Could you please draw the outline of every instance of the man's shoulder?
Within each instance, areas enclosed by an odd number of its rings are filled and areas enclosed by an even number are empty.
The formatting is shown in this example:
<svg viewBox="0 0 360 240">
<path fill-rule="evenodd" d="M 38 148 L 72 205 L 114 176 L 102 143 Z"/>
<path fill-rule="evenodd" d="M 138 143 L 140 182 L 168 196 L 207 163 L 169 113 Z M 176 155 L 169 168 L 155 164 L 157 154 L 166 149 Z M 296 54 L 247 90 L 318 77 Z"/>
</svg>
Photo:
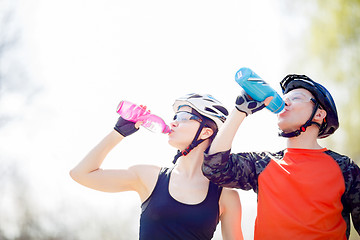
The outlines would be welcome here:
<svg viewBox="0 0 360 240">
<path fill-rule="evenodd" d="M 347 156 L 331 150 L 326 150 L 325 153 L 334 159 L 340 166 L 341 167 L 342 165 L 346 165 L 353 164 L 353 162 L 351 158 Z"/>
</svg>

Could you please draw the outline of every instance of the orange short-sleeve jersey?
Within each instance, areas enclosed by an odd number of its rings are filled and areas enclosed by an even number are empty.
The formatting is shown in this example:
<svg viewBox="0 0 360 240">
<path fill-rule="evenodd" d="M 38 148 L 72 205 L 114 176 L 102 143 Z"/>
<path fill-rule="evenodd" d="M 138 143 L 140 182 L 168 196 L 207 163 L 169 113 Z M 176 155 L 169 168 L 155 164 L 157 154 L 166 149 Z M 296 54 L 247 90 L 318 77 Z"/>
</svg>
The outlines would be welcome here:
<svg viewBox="0 0 360 240">
<path fill-rule="evenodd" d="M 346 239 L 346 224 L 341 214 L 343 207 L 341 201 L 341 197 L 345 190 L 345 185 L 341 170 L 338 165 L 331 157 L 324 153 L 326 149 L 315 150 L 299 149 L 287 149 L 287 150 L 282 160 L 272 159 L 266 168 L 259 176 L 258 207 L 258 213 L 255 225 L 255 239 L 261 240 L 272 239 L 308 240 L 321 239 Z"/>
</svg>

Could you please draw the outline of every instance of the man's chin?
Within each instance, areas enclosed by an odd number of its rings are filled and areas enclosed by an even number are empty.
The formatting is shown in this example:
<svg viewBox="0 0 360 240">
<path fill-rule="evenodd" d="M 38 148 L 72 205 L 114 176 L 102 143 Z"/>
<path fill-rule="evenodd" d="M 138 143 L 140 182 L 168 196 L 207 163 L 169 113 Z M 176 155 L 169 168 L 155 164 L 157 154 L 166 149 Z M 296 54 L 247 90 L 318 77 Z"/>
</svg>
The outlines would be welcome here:
<svg viewBox="0 0 360 240">
<path fill-rule="evenodd" d="M 296 129 L 284 126 L 283 125 L 278 123 L 279 130 L 285 133 L 289 133 L 298 130 Z"/>
</svg>

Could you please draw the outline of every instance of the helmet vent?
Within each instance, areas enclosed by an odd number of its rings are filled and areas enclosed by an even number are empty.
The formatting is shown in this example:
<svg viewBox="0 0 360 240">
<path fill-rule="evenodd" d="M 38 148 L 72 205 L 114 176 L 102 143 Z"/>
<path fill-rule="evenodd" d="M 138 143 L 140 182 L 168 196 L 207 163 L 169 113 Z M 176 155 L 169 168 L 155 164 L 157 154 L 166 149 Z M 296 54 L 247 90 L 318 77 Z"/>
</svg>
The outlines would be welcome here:
<svg viewBox="0 0 360 240">
<path fill-rule="evenodd" d="M 188 99 L 195 98 L 200 98 L 204 97 L 198 94 L 195 94 L 189 97 L 188 98 Z"/>
<path fill-rule="evenodd" d="M 206 107 L 205 106 L 205 110 L 213 113 L 216 113 L 213 109 Z"/>
<path fill-rule="evenodd" d="M 214 105 L 213 107 L 217 109 L 225 115 L 228 116 L 229 113 L 228 113 L 227 109 L 222 106 L 218 105 Z"/>
</svg>

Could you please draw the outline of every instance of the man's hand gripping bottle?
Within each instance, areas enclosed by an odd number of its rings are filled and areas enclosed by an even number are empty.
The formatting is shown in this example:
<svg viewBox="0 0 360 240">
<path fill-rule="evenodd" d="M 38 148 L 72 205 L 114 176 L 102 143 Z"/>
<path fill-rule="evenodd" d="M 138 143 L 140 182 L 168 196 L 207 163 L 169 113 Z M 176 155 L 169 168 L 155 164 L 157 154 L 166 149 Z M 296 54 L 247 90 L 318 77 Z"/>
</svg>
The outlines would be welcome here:
<svg viewBox="0 0 360 240">
<path fill-rule="evenodd" d="M 249 96 L 255 100 L 260 102 L 264 101 L 268 97 L 274 97 L 266 108 L 275 113 L 278 113 L 282 111 L 285 105 L 285 103 L 279 94 L 271 87 L 261 78 L 249 68 L 242 68 L 236 73 L 235 78 L 236 82 L 242 87 Z"/>
</svg>

